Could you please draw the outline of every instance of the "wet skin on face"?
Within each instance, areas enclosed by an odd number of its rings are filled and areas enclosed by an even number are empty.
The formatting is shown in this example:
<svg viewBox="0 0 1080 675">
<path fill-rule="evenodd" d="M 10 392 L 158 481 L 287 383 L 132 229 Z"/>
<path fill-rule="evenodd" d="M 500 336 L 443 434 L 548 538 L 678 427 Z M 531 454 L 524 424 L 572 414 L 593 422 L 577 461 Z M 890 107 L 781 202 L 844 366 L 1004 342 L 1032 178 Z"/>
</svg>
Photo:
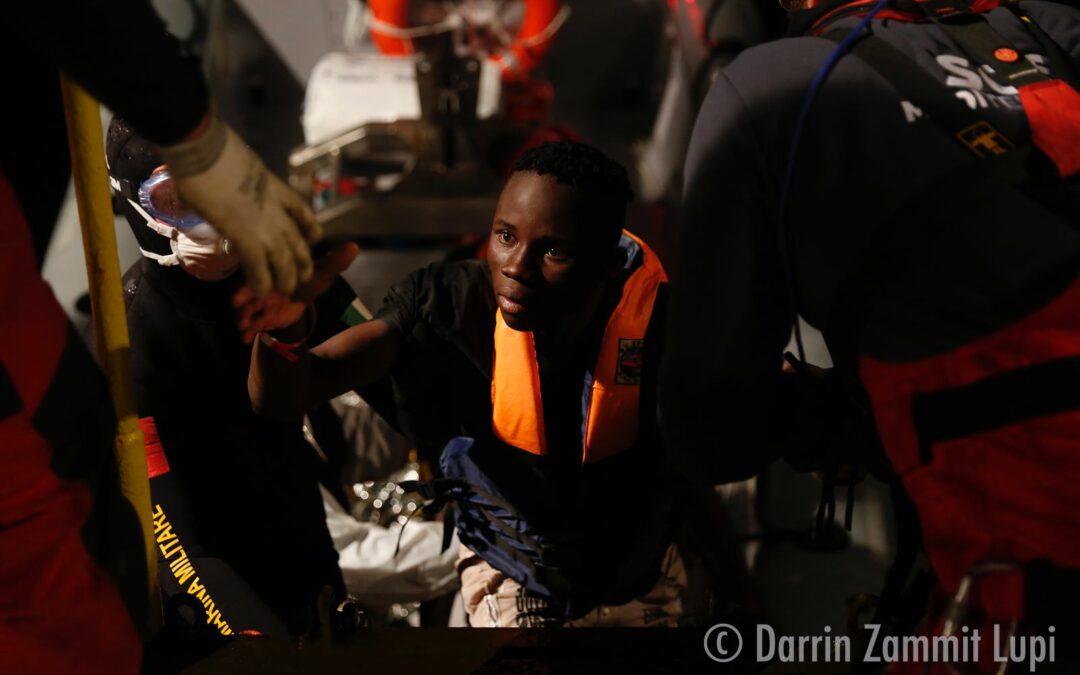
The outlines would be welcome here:
<svg viewBox="0 0 1080 675">
<path fill-rule="evenodd" d="M 529 172 L 519 172 L 512 175 L 501 193 L 493 221 L 487 256 L 496 302 L 508 326 L 519 331 L 555 331 L 570 317 L 585 310 L 590 301 L 595 299 L 605 280 L 617 271 L 616 246 L 598 242 L 598 234 L 607 230 L 585 206 L 585 199 L 573 187 L 558 183 L 553 177 Z"/>
</svg>

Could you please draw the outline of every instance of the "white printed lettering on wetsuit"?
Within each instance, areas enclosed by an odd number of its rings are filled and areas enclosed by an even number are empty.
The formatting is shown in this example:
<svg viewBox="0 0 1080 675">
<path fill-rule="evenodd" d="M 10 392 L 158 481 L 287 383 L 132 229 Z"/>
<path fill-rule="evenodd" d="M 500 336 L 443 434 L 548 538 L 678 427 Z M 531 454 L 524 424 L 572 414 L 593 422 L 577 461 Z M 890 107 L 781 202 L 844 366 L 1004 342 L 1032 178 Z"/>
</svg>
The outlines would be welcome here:
<svg viewBox="0 0 1080 675">
<path fill-rule="evenodd" d="M 906 100 L 901 101 L 901 106 L 905 116 L 905 118 L 908 123 L 912 123 L 923 116 L 923 111 L 911 102 Z"/>
<path fill-rule="evenodd" d="M 943 54 L 936 57 L 937 62 L 948 75 L 945 81 L 946 86 L 957 89 L 955 95 L 972 109 L 980 109 L 990 107 L 1012 109 L 1018 110 L 1022 108 L 1017 88 L 1013 86 L 1001 86 L 991 78 L 995 70 L 985 65 L 975 68 L 965 57 L 953 54 Z M 1024 56 L 1041 74 L 1048 74 L 1045 56 L 1038 54 L 1028 54 Z M 909 123 L 913 120 L 905 107 L 905 115 Z"/>
</svg>

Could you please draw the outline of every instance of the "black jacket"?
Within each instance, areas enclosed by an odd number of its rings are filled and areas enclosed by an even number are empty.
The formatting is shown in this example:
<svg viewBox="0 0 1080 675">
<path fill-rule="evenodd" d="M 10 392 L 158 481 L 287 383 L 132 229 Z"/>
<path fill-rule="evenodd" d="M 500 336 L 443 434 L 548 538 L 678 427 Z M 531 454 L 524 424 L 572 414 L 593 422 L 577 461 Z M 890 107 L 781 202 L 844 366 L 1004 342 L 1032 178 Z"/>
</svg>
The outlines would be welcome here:
<svg viewBox="0 0 1080 675">
<path fill-rule="evenodd" d="M 317 478 L 317 456 L 303 438 L 300 419 L 283 422 L 258 417 L 252 411 L 246 386 L 252 347 L 241 342 L 229 298 L 236 282 L 201 282 L 177 267 L 165 268 L 144 257 L 124 277 L 137 405 L 140 417 L 154 418 L 170 470 L 170 484 L 152 480 L 151 490 L 154 504 L 163 503 L 171 522 L 182 515 L 190 525 L 188 536 L 208 555 L 230 567 L 289 628 L 302 631 L 305 608 L 315 600 L 322 585 L 343 589 L 335 551 L 327 529 Z M 353 297 L 351 290 L 341 281 L 318 301 L 317 340 L 344 328 L 339 318 Z M 166 568 L 158 566 L 165 589 L 180 590 Z M 171 500 L 184 500 L 173 512 L 168 508 Z M 215 588 L 203 580 L 212 594 Z"/>
</svg>

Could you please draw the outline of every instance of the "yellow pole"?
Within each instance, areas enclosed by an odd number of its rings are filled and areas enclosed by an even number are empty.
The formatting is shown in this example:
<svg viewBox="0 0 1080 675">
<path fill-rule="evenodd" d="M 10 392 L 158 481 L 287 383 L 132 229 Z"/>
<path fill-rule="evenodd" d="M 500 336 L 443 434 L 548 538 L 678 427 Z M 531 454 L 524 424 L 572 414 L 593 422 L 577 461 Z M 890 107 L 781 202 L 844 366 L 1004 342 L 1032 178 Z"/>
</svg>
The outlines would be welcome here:
<svg viewBox="0 0 1080 675">
<path fill-rule="evenodd" d="M 108 186 L 99 103 L 72 81 L 62 76 L 61 80 L 74 183 L 82 232 L 99 361 L 105 369 L 117 418 L 116 448 L 122 492 L 133 505 L 141 523 L 148 572 L 147 605 L 148 626 L 139 628 L 152 635 L 160 625 L 156 569 L 157 559 L 152 527 L 150 491 L 143 436 L 138 423 L 130 357 L 130 346 L 115 233 L 115 225 Z"/>
</svg>

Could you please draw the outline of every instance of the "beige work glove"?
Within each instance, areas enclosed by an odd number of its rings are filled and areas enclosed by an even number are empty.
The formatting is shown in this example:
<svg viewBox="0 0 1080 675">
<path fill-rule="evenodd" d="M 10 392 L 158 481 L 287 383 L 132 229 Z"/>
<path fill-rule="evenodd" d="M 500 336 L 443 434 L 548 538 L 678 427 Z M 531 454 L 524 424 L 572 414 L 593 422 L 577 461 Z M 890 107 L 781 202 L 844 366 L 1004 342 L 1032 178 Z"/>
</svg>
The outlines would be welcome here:
<svg viewBox="0 0 1080 675">
<path fill-rule="evenodd" d="M 259 158 L 227 124 L 211 111 L 208 128 L 195 139 L 159 148 L 182 199 L 191 206 L 225 237 L 239 255 L 248 286 L 260 297 L 275 289 L 288 297 L 300 283 L 309 280 L 313 268 L 308 244 L 322 237 L 321 229 L 310 208 L 301 197 L 270 172 Z"/>
</svg>

